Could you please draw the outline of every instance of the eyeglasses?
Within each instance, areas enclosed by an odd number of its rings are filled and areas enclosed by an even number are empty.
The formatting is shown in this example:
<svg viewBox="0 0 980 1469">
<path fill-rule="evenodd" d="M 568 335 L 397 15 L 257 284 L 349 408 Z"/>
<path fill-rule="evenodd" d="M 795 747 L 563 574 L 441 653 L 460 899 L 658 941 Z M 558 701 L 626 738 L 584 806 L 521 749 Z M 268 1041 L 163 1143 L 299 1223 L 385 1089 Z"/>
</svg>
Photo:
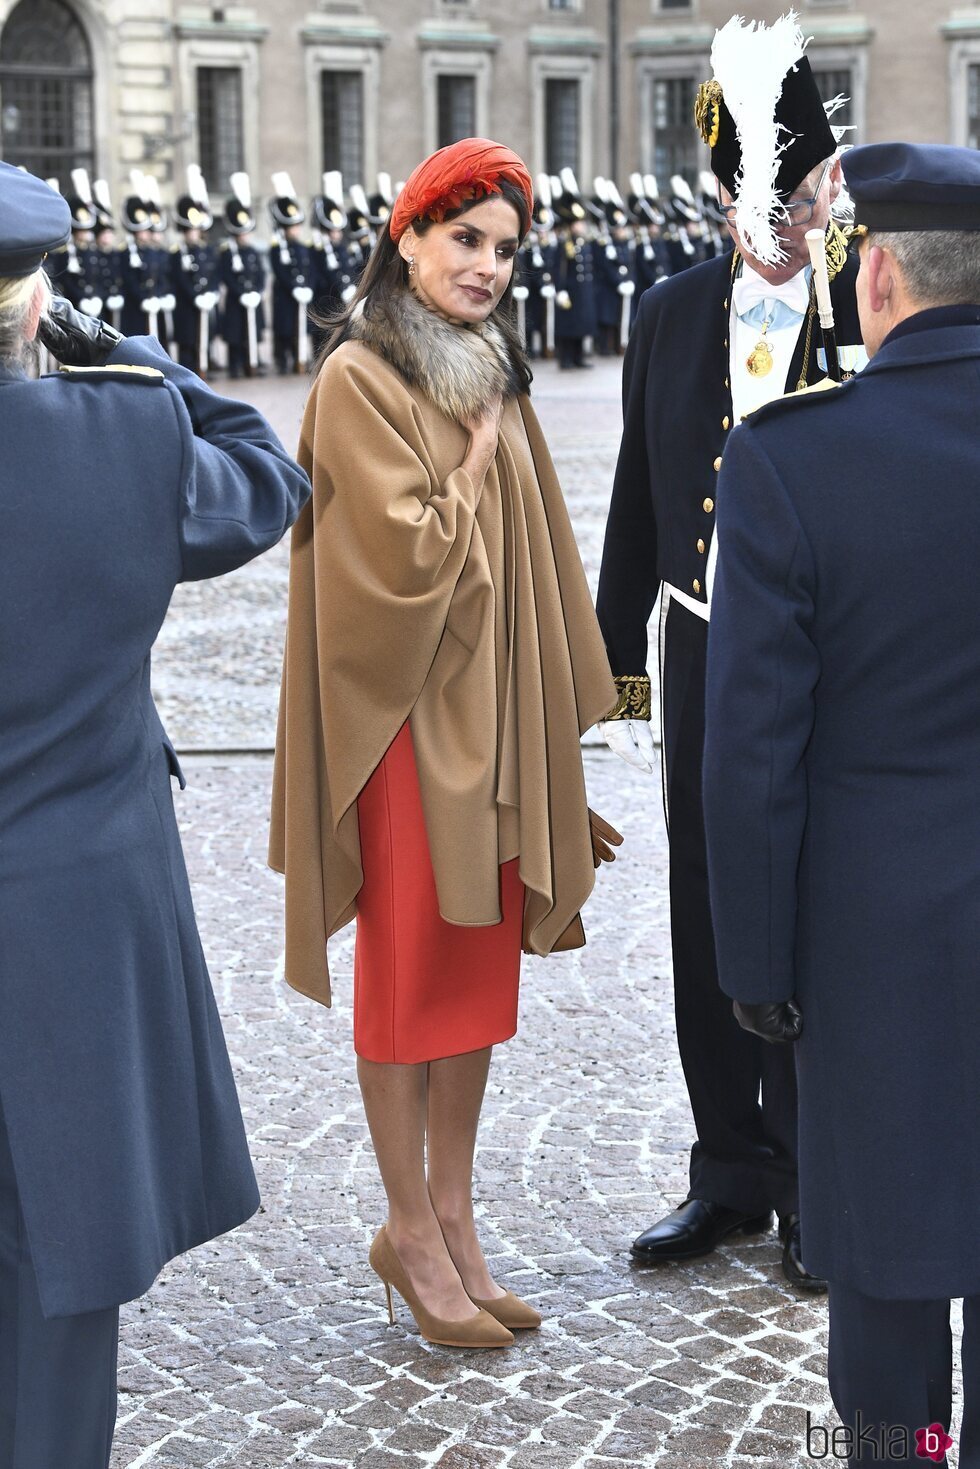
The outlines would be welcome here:
<svg viewBox="0 0 980 1469">
<path fill-rule="evenodd" d="M 813 195 L 807 198 L 790 200 L 780 208 L 779 219 L 790 227 L 796 227 L 811 223 L 815 207 L 834 161 L 832 157 L 825 164 Z M 729 224 L 734 225 L 736 221 L 737 204 L 722 205 L 719 200 L 719 209 Z"/>
</svg>

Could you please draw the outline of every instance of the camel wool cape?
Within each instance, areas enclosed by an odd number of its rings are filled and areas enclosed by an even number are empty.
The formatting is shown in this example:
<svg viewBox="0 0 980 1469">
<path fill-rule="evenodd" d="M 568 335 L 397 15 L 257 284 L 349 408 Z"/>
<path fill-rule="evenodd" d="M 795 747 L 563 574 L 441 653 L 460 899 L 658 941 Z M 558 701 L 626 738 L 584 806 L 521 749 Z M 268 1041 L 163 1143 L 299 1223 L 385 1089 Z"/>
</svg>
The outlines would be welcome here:
<svg viewBox="0 0 980 1469">
<path fill-rule="evenodd" d="M 287 634 L 274 774 L 269 865 L 286 875 L 286 982 L 311 998 L 330 1004 L 326 938 L 354 918 L 361 879 L 357 797 L 406 720 L 410 722 L 440 912 L 452 924 L 482 927 L 500 922 L 499 867 L 518 854 L 525 891 L 524 951 L 545 954 L 585 943 L 580 914 L 595 878 L 579 736 L 612 708 L 616 693 L 560 486 L 528 396 L 520 393 L 504 339 L 493 322 L 463 328 L 436 316 L 405 290 L 384 306 L 372 300 L 352 321 L 348 338 L 326 359 L 308 400 L 297 458 L 312 479 L 313 495 L 292 533 Z M 461 421 L 483 411 L 499 392 L 506 397 L 497 453 L 481 488 L 461 468 L 470 439 Z"/>
</svg>

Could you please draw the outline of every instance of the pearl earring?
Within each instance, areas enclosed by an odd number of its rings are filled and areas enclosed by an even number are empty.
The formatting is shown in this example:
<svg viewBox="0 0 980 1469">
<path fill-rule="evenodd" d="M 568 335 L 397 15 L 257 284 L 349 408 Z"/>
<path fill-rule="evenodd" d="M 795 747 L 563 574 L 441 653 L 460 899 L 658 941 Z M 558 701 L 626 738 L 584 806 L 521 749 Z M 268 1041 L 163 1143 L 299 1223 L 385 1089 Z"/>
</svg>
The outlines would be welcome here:
<svg viewBox="0 0 980 1469">
<path fill-rule="evenodd" d="M 415 259 L 413 255 L 407 256 L 408 268 L 408 274 L 413 275 L 415 271 Z"/>
</svg>

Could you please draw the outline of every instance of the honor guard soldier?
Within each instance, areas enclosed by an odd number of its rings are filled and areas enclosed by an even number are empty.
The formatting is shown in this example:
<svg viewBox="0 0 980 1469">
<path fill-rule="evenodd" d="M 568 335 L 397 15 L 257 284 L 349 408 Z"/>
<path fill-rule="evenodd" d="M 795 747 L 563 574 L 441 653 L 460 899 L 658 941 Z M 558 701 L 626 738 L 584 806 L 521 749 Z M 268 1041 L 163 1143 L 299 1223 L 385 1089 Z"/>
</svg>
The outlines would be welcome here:
<svg viewBox="0 0 980 1469">
<path fill-rule="evenodd" d="M 307 371 L 311 358 L 311 345 L 309 311 L 314 295 L 315 264 L 313 248 L 301 238 L 306 216 L 288 173 L 279 171 L 271 177 L 275 195 L 268 207 L 275 230 L 270 253 L 273 282 L 272 312 L 275 362 L 280 374 Z"/>
<path fill-rule="evenodd" d="M 252 209 L 252 192 L 248 174 L 237 172 L 230 176 L 231 196 L 225 205 L 225 226 L 228 238 L 222 242 L 219 254 L 219 274 L 225 289 L 222 330 L 227 347 L 229 376 L 238 379 L 245 373 L 250 376 L 261 374 L 259 350 L 265 328 L 264 296 L 268 273 L 263 255 L 252 241 L 256 223 Z"/>
<path fill-rule="evenodd" d="M 727 221 L 719 203 L 716 179 L 710 171 L 704 170 L 699 175 L 699 193 L 698 202 L 702 215 L 707 258 L 729 253 L 733 247 L 733 242 L 727 228 Z"/>
<path fill-rule="evenodd" d="M 624 349 L 629 335 L 632 300 L 636 290 L 634 274 L 636 248 L 632 236 L 630 217 L 613 181 L 597 178 L 595 182 L 596 192 L 603 208 L 607 233 L 605 239 L 596 241 L 593 248 L 596 282 L 598 335 L 597 348 L 601 356 L 617 355 Z"/>
<path fill-rule="evenodd" d="M 92 189 L 95 202 L 96 218 L 94 237 L 96 252 L 95 267 L 99 282 L 99 292 L 103 301 L 103 316 L 115 330 L 119 330 L 124 300 L 123 261 L 124 252 L 118 248 L 115 232 L 115 222 L 107 180 L 98 179 L 93 182 Z"/>
<path fill-rule="evenodd" d="M 525 340 L 529 358 L 552 356 L 554 349 L 554 306 L 555 290 L 553 277 L 554 251 L 551 237 L 554 225 L 550 181 L 546 174 L 537 177 L 531 228 L 519 252 L 520 278 L 528 293 L 525 309 Z"/>
<path fill-rule="evenodd" d="M 668 217 L 671 223 L 668 239 L 668 248 L 671 260 L 671 273 L 676 274 L 709 258 L 705 243 L 701 210 L 687 181 L 680 175 L 674 175 L 670 181 L 671 194 L 667 204 Z"/>
<path fill-rule="evenodd" d="M 350 197 L 351 207 L 348 213 L 349 221 L 348 234 L 350 239 L 361 251 L 365 264 L 376 242 L 376 233 L 371 220 L 369 205 L 363 186 L 355 182 L 350 189 Z"/>
<path fill-rule="evenodd" d="M 169 1259 L 244 1222 L 259 1202 L 231 1069 L 196 926 L 170 791 L 181 770 L 151 697 L 149 656 L 177 584 L 229 572 L 279 541 L 309 495 L 309 484 L 255 409 L 214 394 L 148 339 L 128 341 L 60 298 L 51 303 L 41 264 L 70 234 L 68 205 L 41 180 L 0 163 L 0 410 L 4 532 L 0 542 L 0 625 L 4 630 L 0 718 L 0 1460 L 5 1469 L 108 1469 L 115 1418 L 119 1305 L 143 1294 Z M 35 333 L 66 370 L 36 380 L 26 370 Z"/>
<path fill-rule="evenodd" d="M 123 203 L 121 222 L 128 236 L 128 246 L 123 253 L 122 274 L 124 301 L 121 318 L 122 331 L 127 335 L 150 335 L 167 344 L 165 309 L 169 298 L 171 318 L 175 301 L 170 293 L 168 253 L 156 243 L 165 224 L 161 208 L 149 197 L 152 189 L 147 176 L 137 169 L 131 173 L 132 192 Z"/>
<path fill-rule="evenodd" d="M 835 1457 L 852 1463 L 946 1464 L 954 1393 L 950 1301 L 962 1298 L 962 1396 L 958 1466 L 980 1464 L 980 1136 L 978 936 L 980 932 L 980 605 L 976 585 L 980 529 L 978 399 L 980 376 L 980 156 L 974 149 L 882 143 L 846 151 L 841 162 L 861 238 L 857 300 L 870 365 L 842 387 L 780 399 L 758 410 L 731 438 L 718 488 L 720 550 L 708 661 L 704 798 L 719 977 L 743 1020 L 797 1060 L 804 1259 L 829 1280 L 828 1376 L 842 1428 L 808 1428 L 808 1455 L 826 1459 L 830 1433 Z"/>
<path fill-rule="evenodd" d="M 178 199 L 173 216 L 180 238 L 171 251 L 170 284 L 175 297 L 174 328 L 180 363 L 206 379 L 210 366 L 210 346 L 219 294 L 219 273 L 217 251 L 203 239 L 214 223 L 204 177 L 198 165 L 187 167 L 187 192 Z"/>
<path fill-rule="evenodd" d="M 665 217 L 658 203 L 657 183 L 653 175 L 643 176 L 638 171 L 630 176 L 630 190 L 627 196 L 627 204 L 636 221 L 637 246 L 635 258 L 636 293 L 632 303 L 634 321 L 642 293 L 672 273 L 670 256 L 663 234 Z"/>
<path fill-rule="evenodd" d="M 585 359 L 585 339 L 595 339 L 597 328 L 596 303 L 592 245 L 588 237 L 589 213 L 571 169 L 564 169 L 559 179 L 552 181 L 554 207 L 556 214 L 558 239 L 555 252 L 554 280 L 556 291 L 555 333 L 560 369 L 592 367 Z"/>
<path fill-rule="evenodd" d="M 386 229 L 395 197 L 390 175 L 384 171 L 377 174 L 377 190 L 368 200 L 368 213 L 371 224 L 376 234 Z"/>
<path fill-rule="evenodd" d="M 820 1288 L 802 1262 L 796 1158 L 796 1078 L 791 1054 L 741 1030 L 718 983 L 713 946 L 701 797 L 705 663 L 715 553 L 714 515 L 727 436 L 742 415 L 765 401 L 821 380 L 815 294 L 810 282 L 807 230 L 822 229 L 842 343 L 860 343 L 854 288 L 858 261 L 830 213 L 842 185 L 836 138 L 805 56 L 803 36 L 790 15 L 769 28 L 733 20 L 714 37 L 713 78 L 699 93 L 697 114 L 737 249 L 665 280 L 644 295 L 624 365 L 624 428 L 602 558 L 597 611 L 621 697 L 614 716 L 601 727 L 612 748 L 646 772 L 654 769 L 647 653 L 647 624 L 661 588 L 663 769 L 669 832 L 671 931 L 678 1044 L 697 1132 L 687 1202 L 634 1241 L 634 1256 L 643 1263 L 689 1258 L 709 1251 L 729 1234 L 770 1228 L 772 1209 L 779 1215 L 785 1277 L 803 1288 Z M 765 180 L 761 195 L 744 186 L 749 179 Z M 787 57 L 775 75 L 768 57 Z"/>
<path fill-rule="evenodd" d="M 97 254 L 94 243 L 94 232 L 98 218 L 87 170 L 78 167 L 71 172 L 72 187 L 66 198 L 71 214 L 71 235 L 64 250 L 55 252 L 48 264 L 49 278 L 56 283 L 58 291 L 78 310 L 92 316 L 100 316 L 103 308 Z M 56 180 L 49 180 L 53 187 L 57 187 Z"/>
<path fill-rule="evenodd" d="M 355 294 L 362 263 L 359 251 L 356 257 L 348 248 L 344 236 L 348 223 L 348 216 L 343 202 L 344 192 L 342 176 L 338 170 L 323 173 L 323 192 L 312 200 L 313 223 L 318 236 L 316 255 L 316 276 L 314 302 L 316 315 L 330 314 L 351 300 Z M 318 350 L 322 329 L 314 325 L 314 347 Z"/>
</svg>

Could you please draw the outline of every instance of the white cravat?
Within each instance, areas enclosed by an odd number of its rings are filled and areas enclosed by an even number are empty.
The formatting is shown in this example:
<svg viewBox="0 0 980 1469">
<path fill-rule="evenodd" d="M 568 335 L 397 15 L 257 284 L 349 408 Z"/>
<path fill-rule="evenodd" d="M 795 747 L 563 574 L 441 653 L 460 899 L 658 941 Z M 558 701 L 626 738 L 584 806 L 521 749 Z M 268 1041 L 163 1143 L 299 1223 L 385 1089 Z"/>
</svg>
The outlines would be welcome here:
<svg viewBox="0 0 980 1469">
<path fill-rule="evenodd" d="M 743 317 L 756 305 L 764 301 L 779 301 L 801 317 L 806 314 L 809 303 L 809 281 L 807 269 L 803 269 L 784 284 L 773 285 L 749 267 L 743 260 L 741 273 L 734 282 L 732 297 L 736 316 Z"/>
</svg>

